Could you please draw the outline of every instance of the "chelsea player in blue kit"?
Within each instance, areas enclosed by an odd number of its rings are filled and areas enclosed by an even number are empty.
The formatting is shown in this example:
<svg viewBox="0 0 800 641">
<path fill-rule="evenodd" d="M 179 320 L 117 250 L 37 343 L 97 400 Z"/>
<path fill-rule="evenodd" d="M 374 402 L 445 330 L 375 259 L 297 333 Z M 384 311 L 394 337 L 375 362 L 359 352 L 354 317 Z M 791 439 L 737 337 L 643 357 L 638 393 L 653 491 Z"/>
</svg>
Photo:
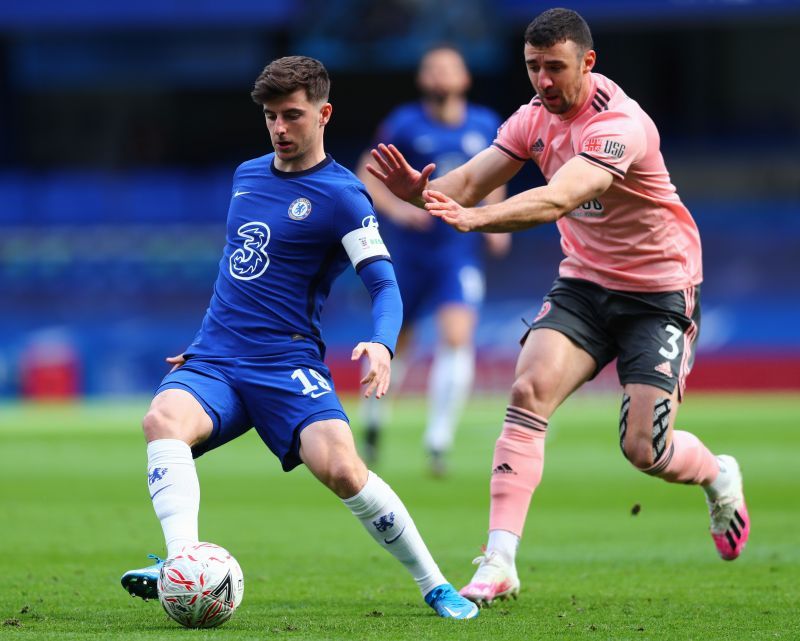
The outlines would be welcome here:
<svg viewBox="0 0 800 641">
<path fill-rule="evenodd" d="M 333 281 L 351 263 L 371 294 L 374 335 L 354 348 L 353 360 L 366 356 L 365 395 L 384 396 L 390 384 L 390 361 L 402 320 L 402 305 L 390 258 L 379 233 L 370 200 L 361 182 L 324 152 L 323 135 L 332 112 L 327 71 L 318 60 L 293 55 L 272 61 L 258 77 L 251 95 L 263 108 L 274 153 L 242 163 L 235 172 L 227 223 L 227 239 L 211 301 L 197 336 L 182 355 L 167 359 L 175 366 L 162 382 L 142 423 L 147 445 L 149 494 L 164 533 L 168 557 L 198 541 L 199 483 L 193 459 L 254 428 L 287 472 L 302 463 L 341 499 L 377 542 L 403 564 L 417 583 L 426 601 L 442 618 L 469 619 L 478 615 L 477 607 L 459 595 L 439 571 L 402 501 L 380 477 L 369 471 L 356 452 L 348 421 L 323 360 L 325 348 L 320 331 L 320 313 Z M 136 597 L 156 598 L 160 563 L 123 574 L 122 586 Z"/>
<path fill-rule="evenodd" d="M 481 235 L 461 234 L 426 212 L 397 198 L 364 168 L 371 157 L 367 152 L 362 158 L 358 174 L 368 188 L 378 210 L 390 223 L 384 226 L 404 304 L 405 322 L 397 346 L 398 358 L 395 362 L 395 390 L 400 385 L 413 327 L 428 313 L 436 315 L 437 341 L 428 382 L 428 417 L 424 440 L 434 475 L 441 476 L 445 471 L 445 455 L 452 446 L 457 422 L 473 382 L 475 365 L 473 339 L 478 309 L 484 297 L 484 279 L 481 267 Z M 417 77 L 421 100 L 399 106 L 379 125 L 376 141 L 395 144 L 415 167 L 435 163 L 438 176 L 464 163 L 491 143 L 501 122 L 500 117 L 490 109 L 468 102 L 466 94 L 472 80 L 461 53 L 446 44 L 429 50 L 420 61 Z M 380 432 L 385 421 L 383 404 L 368 398 L 364 405 L 366 423 L 365 454 L 368 462 L 376 460 Z M 500 256 L 508 251 L 511 236 L 507 234 L 486 234 L 483 238 L 492 254 Z M 487 197 L 486 203 L 501 202 L 505 196 L 505 188 L 501 187 Z"/>
</svg>

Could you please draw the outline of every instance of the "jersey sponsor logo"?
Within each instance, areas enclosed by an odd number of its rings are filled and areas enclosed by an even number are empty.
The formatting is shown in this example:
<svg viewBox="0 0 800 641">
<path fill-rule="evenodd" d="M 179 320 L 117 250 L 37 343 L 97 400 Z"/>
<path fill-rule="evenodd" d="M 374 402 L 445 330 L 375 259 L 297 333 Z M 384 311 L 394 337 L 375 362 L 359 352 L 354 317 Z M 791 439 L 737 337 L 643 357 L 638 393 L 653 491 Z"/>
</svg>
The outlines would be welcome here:
<svg viewBox="0 0 800 641">
<path fill-rule="evenodd" d="M 379 224 L 375 215 L 368 215 L 362 219 L 361 223 L 363 228 L 378 228 Z"/>
<path fill-rule="evenodd" d="M 312 210 L 311 202 L 305 198 L 298 198 L 291 203 L 288 209 L 289 216 L 294 220 L 302 220 L 308 217 Z"/>
<path fill-rule="evenodd" d="M 538 138 L 531 146 L 530 149 L 531 153 L 536 153 L 538 154 L 543 152 L 545 148 L 545 145 L 542 139 Z"/>
<path fill-rule="evenodd" d="M 270 237 L 270 229 L 264 222 L 253 221 L 241 225 L 237 231 L 239 237 L 243 239 L 242 247 L 235 250 L 231 255 L 229 261 L 229 272 L 235 278 L 241 280 L 252 280 L 262 275 L 268 267 L 270 260 L 266 250 Z"/>
<path fill-rule="evenodd" d="M 584 144 L 583 150 L 588 153 L 599 154 L 618 159 L 622 158 L 626 149 L 626 145 L 617 141 L 598 138 L 589 138 Z"/>
<path fill-rule="evenodd" d="M 569 217 L 576 218 L 600 218 L 604 216 L 604 208 L 602 203 L 596 199 L 584 203 L 568 214 Z"/>
</svg>

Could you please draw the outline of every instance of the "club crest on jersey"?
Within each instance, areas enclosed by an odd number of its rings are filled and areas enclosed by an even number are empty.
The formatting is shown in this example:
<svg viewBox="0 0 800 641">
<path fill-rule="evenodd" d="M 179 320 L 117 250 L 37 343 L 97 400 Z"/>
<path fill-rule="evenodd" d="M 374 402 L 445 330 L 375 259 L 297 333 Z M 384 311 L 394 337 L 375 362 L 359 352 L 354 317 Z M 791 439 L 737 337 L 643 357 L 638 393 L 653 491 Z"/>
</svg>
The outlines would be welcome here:
<svg viewBox="0 0 800 641">
<path fill-rule="evenodd" d="M 536 322 L 548 314 L 551 309 L 551 305 L 550 301 L 544 301 L 544 302 L 538 313 L 534 319 L 534 323 Z"/>
<path fill-rule="evenodd" d="M 622 158 L 626 149 L 626 145 L 617 141 L 598 138 L 589 138 L 584 144 L 584 152 L 599 154 L 618 159 Z"/>
<path fill-rule="evenodd" d="M 310 215 L 312 208 L 311 202 L 305 198 L 298 198 L 291 203 L 288 209 L 289 216 L 294 220 L 302 220 L 306 218 Z"/>
<path fill-rule="evenodd" d="M 368 215 L 362 219 L 361 223 L 363 228 L 378 228 L 379 226 L 377 219 L 375 215 Z"/>
</svg>

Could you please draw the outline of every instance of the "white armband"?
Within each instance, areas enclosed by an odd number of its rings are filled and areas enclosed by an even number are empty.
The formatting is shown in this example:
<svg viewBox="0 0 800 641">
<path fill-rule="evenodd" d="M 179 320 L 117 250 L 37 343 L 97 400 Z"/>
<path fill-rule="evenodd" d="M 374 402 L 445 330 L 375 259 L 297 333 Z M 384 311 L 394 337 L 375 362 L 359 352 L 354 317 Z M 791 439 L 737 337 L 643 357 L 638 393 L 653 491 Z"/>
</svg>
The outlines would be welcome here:
<svg viewBox="0 0 800 641">
<path fill-rule="evenodd" d="M 349 257 L 354 268 L 358 269 L 358 267 L 364 260 L 378 258 L 390 258 L 389 253 L 384 243 L 376 226 L 368 226 L 355 229 L 345 235 L 342 239 L 342 243 Z"/>
</svg>

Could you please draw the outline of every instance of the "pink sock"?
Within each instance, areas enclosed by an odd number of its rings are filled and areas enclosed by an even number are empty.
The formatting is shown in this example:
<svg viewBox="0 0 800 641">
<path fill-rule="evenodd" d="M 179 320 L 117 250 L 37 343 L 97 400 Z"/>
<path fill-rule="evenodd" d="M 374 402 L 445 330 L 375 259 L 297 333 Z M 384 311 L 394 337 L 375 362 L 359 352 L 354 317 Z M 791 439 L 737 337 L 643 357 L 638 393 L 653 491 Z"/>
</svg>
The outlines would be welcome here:
<svg viewBox="0 0 800 641">
<path fill-rule="evenodd" d="M 492 469 L 491 487 L 490 530 L 505 530 L 521 537 L 532 494 L 542 478 L 547 420 L 525 409 L 508 406 L 502 432 L 496 443 Z"/>
<path fill-rule="evenodd" d="M 707 485 L 715 480 L 719 472 L 719 466 L 716 458 L 698 438 L 689 432 L 674 430 L 671 445 L 658 462 L 651 467 L 642 471 L 661 478 L 668 482 Z"/>
</svg>

